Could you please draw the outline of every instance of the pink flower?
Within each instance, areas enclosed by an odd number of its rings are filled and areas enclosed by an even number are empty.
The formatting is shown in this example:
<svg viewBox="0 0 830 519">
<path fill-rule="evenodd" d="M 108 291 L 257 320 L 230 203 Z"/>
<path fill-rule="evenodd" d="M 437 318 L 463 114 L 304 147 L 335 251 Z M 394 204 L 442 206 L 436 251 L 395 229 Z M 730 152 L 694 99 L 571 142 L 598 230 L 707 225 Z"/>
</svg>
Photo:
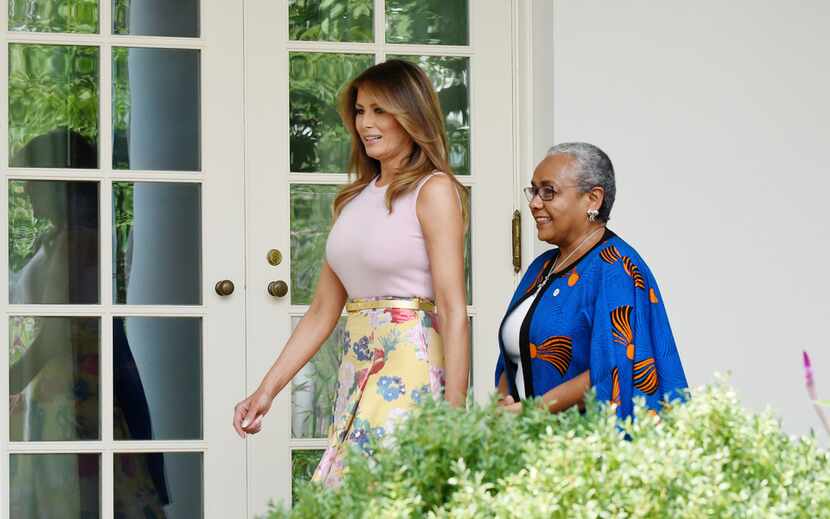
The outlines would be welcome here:
<svg viewBox="0 0 830 519">
<path fill-rule="evenodd" d="M 408 309 L 393 308 L 389 308 L 384 310 L 391 315 L 392 323 L 399 324 L 407 322 L 416 318 L 416 311 Z"/>
<path fill-rule="evenodd" d="M 442 398 L 445 384 L 445 372 L 443 368 L 433 367 L 429 367 L 429 375 L 430 387 L 433 397 L 437 399 Z"/>
</svg>

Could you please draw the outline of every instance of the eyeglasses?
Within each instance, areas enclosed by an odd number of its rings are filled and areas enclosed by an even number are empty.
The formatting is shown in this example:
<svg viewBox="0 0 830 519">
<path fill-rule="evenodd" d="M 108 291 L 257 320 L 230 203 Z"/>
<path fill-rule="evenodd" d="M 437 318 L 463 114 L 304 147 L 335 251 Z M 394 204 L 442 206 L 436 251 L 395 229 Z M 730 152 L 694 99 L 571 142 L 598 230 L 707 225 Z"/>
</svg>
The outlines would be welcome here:
<svg viewBox="0 0 830 519">
<path fill-rule="evenodd" d="M 534 198 L 537 194 L 544 201 L 551 201 L 558 192 L 552 185 L 545 185 L 538 187 L 532 185 L 522 189 L 529 203 L 532 202 Z"/>
<path fill-rule="evenodd" d="M 555 196 L 561 194 L 561 189 L 554 188 L 552 185 L 545 185 L 538 187 L 532 185 L 522 189 L 529 203 L 532 202 L 535 196 L 538 194 L 541 200 L 546 202 L 553 200 Z M 578 187 L 575 185 L 570 186 L 562 186 L 563 188 L 568 187 Z"/>
</svg>

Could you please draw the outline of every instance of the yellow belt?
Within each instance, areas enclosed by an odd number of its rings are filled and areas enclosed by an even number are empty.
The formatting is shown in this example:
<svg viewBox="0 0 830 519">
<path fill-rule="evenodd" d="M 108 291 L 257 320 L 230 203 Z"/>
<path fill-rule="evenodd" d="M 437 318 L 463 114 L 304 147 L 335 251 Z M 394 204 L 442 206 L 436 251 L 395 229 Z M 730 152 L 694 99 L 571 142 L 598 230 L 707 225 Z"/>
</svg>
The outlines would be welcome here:
<svg viewBox="0 0 830 519">
<path fill-rule="evenodd" d="M 434 312 L 436 307 L 434 303 L 426 299 L 414 298 L 412 299 L 384 299 L 361 301 L 351 301 L 346 304 L 346 311 L 350 313 L 365 310 L 387 308 L 391 308 L 417 310 L 421 310 L 427 312 Z"/>
</svg>

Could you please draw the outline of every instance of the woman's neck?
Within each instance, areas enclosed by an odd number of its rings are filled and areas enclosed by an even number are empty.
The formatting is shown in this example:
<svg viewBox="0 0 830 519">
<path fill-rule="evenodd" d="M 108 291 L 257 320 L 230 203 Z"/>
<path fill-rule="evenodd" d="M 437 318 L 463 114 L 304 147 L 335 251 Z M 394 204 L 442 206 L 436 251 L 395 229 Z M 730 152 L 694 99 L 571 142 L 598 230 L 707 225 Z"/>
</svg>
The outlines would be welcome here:
<svg viewBox="0 0 830 519">
<path fill-rule="evenodd" d="M 381 187 L 391 184 L 394 178 L 397 173 L 397 170 L 392 168 L 387 168 L 382 166 L 379 178 L 376 182 L 376 186 Z"/>
<path fill-rule="evenodd" d="M 377 186 L 381 187 L 391 184 L 395 177 L 400 171 L 411 151 L 407 150 L 407 151 L 396 156 L 385 160 L 380 160 L 380 177 L 376 183 Z"/>
<path fill-rule="evenodd" d="M 567 243 L 564 243 L 559 246 L 559 253 L 556 260 L 556 272 L 568 266 L 580 258 L 603 238 L 605 225 L 598 222 L 591 225 L 583 232 Z"/>
</svg>

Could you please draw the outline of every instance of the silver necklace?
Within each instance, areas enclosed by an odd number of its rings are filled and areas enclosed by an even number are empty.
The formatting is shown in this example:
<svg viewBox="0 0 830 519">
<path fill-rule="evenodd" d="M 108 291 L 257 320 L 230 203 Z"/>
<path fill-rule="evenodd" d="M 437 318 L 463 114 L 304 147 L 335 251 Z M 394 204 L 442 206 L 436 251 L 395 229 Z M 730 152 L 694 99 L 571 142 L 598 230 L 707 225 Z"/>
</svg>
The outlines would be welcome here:
<svg viewBox="0 0 830 519">
<path fill-rule="evenodd" d="M 557 264 L 558 261 L 560 268 L 572 256 L 592 237 L 599 231 L 605 227 L 600 227 L 586 235 L 574 249 L 573 251 L 566 256 L 563 260 L 559 261 L 559 257 L 555 260 L 553 265 L 548 273 L 545 277 L 544 282 L 539 285 L 539 287 L 543 286 L 547 284 L 550 278 L 556 270 Z"/>
</svg>

